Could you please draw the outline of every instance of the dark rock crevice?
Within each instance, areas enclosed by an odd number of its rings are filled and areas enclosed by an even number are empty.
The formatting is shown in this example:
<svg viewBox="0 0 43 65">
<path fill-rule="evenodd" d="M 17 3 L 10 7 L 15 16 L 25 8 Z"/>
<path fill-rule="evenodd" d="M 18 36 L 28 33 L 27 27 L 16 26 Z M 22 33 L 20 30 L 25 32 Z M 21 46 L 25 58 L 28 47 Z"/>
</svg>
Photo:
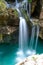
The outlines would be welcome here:
<svg viewBox="0 0 43 65">
<path fill-rule="evenodd" d="M 39 18 L 42 6 L 42 0 L 37 0 L 35 4 L 37 4 L 32 6 L 35 6 L 34 9 L 33 13 L 30 15 L 34 18 Z M 34 1 L 33 2 L 34 4 Z"/>
</svg>

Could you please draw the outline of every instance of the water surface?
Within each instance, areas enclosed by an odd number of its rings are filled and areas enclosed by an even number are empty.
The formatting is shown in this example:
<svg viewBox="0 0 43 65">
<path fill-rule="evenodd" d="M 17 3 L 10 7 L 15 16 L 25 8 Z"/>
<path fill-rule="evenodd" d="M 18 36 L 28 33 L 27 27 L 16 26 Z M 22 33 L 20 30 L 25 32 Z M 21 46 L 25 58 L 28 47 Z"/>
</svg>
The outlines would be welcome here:
<svg viewBox="0 0 43 65">
<path fill-rule="evenodd" d="M 18 50 L 18 43 L 15 43 L 11 42 L 13 43 L 5 43 L 1 44 L 0 42 L 0 65 L 14 65 L 18 62 L 16 61 L 17 55 L 16 54 Z M 39 37 L 37 48 L 37 53 L 39 54 L 43 53 L 43 39 L 42 41 Z"/>
</svg>

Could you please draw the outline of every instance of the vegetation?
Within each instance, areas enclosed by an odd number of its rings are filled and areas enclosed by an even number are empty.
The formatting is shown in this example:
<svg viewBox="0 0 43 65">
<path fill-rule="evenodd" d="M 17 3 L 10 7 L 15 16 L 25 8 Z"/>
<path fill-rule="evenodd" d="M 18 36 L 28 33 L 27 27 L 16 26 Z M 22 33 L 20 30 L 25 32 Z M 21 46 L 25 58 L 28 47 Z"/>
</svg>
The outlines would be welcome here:
<svg viewBox="0 0 43 65">
<path fill-rule="evenodd" d="M 6 7 L 6 2 L 4 0 L 0 0 L 0 15 L 1 13 L 1 12 L 5 11 Z"/>
<path fill-rule="evenodd" d="M 29 18 L 27 14 L 27 11 L 23 9 L 21 11 L 23 15 L 27 22 L 29 22 Z"/>
<path fill-rule="evenodd" d="M 33 0 L 29 0 L 27 1 L 31 3 L 32 1 Z"/>
</svg>

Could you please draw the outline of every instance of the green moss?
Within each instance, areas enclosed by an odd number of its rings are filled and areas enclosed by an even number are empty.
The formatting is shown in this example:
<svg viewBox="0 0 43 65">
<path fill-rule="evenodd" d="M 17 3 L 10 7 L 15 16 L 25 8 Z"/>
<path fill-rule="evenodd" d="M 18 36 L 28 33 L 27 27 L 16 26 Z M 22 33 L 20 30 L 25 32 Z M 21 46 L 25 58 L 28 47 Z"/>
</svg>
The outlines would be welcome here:
<svg viewBox="0 0 43 65">
<path fill-rule="evenodd" d="M 0 14 L 3 10 L 4 12 L 6 8 L 6 4 L 4 0 L 0 0 Z"/>
<path fill-rule="evenodd" d="M 27 14 L 26 10 L 22 9 L 21 11 L 23 15 L 27 22 L 29 22 L 29 18 Z"/>
<path fill-rule="evenodd" d="M 33 2 L 31 1 L 33 0 L 28 0 L 29 3 Z"/>
<path fill-rule="evenodd" d="M 18 17 L 18 13 L 16 9 L 14 9 L 14 14 L 17 18 Z"/>
</svg>

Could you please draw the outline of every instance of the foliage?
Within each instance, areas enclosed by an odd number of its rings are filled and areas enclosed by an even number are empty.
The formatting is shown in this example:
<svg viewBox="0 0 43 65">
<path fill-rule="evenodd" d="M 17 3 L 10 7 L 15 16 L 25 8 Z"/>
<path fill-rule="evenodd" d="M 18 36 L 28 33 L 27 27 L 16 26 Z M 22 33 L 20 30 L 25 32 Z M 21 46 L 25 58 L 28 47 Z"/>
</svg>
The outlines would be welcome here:
<svg viewBox="0 0 43 65">
<path fill-rule="evenodd" d="M 28 0 L 29 3 L 33 1 L 32 0 Z"/>
</svg>

